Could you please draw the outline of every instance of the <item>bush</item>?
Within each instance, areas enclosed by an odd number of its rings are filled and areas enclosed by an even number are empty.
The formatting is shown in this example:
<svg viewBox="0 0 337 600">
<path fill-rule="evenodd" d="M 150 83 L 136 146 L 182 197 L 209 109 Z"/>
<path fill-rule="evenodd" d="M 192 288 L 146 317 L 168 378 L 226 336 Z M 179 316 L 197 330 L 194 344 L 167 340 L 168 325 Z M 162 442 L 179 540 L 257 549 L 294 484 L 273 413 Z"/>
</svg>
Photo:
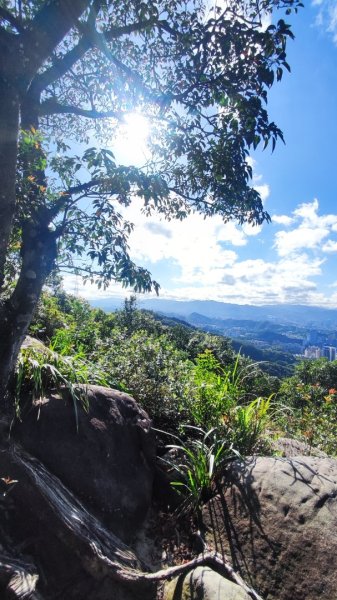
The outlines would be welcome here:
<svg viewBox="0 0 337 600">
<path fill-rule="evenodd" d="M 132 395 L 149 414 L 157 427 L 177 430 L 180 422 L 186 418 L 186 404 L 191 392 L 191 371 L 192 365 L 186 358 L 185 354 L 175 348 L 166 335 L 157 336 L 149 334 L 143 330 L 137 331 L 129 337 L 125 331 L 115 330 L 101 353 L 99 362 L 101 366 L 111 379 L 117 380 L 122 387 Z"/>
</svg>

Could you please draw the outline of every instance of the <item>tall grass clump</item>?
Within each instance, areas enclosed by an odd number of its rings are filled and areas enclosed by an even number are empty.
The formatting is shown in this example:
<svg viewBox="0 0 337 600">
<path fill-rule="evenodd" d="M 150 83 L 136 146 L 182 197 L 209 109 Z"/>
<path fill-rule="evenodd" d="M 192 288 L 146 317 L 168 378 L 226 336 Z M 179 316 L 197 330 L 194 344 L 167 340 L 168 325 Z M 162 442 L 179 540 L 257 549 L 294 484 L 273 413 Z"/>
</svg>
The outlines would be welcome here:
<svg viewBox="0 0 337 600">
<path fill-rule="evenodd" d="M 20 352 L 16 367 L 16 376 L 15 395 L 16 413 L 19 418 L 21 405 L 24 395 L 28 396 L 34 404 L 39 404 L 48 393 L 55 391 L 62 394 L 67 393 L 72 400 L 77 424 L 78 424 L 77 411 L 78 402 L 87 412 L 89 408 L 86 386 L 91 383 L 102 385 L 106 385 L 105 375 L 97 368 L 93 369 L 81 355 L 65 356 L 38 343 L 38 345 L 23 347 Z"/>
<path fill-rule="evenodd" d="M 185 438 L 165 433 L 176 443 L 167 444 L 166 448 L 168 452 L 161 460 L 169 469 L 171 476 L 171 485 L 184 497 L 179 509 L 179 513 L 191 513 L 195 510 L 198 514 L 203 503 L 210 499 L 215 491 L 217 481 L 225 464 L 237 454 L 232 447 L 228 447 L 227 440 L 222 439 L 221 432 L 216 427 L 206 432 L 202 428 L 185 425 L 184 428 Z"/>
</svg>

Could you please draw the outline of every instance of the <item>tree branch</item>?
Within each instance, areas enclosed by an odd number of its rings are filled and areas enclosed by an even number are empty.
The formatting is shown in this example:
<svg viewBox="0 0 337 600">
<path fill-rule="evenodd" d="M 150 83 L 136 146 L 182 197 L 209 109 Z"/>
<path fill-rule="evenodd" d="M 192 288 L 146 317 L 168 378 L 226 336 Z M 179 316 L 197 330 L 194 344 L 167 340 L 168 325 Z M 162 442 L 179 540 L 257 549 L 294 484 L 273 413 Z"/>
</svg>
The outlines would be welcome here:
<svg viewBox="0 0 337 600">
<path fill-rule="evenodd" d="M 202 554 L 191 560 L 183 564 L 165 568 L 153 573 L 144 573 L 138 572 L 135 576 L 136 581 L 138 574 L 139 580 L 154 581 L 166 580 L 174 576 L 180 575 L 202 565 L 207 565 L 215 567 L 239 586 L 254 600 L 263 600 L 255 590 L 247 585 L 238 573 L 233 568 L 230 564 L 226 556 L 223 556 L 216 552 L 208 552 Z M 133 578 L 133 574 L 132 572 L 131 578 Z"/>
<path fill-rule="evenodd" d="M 24 30 L 20 22 L 10 11 L 3 7 L 0 7 L 0 18 L 6 21 L 20 33 Z"/>
<path fill-rule="evenodd" d="M 112 27 L 108 30 L 102 33 L 104 36 L 106 41 L 110 41 L 131 33 L 138 32 L 143 30 L 154 25 L 158 22 L 158 18 L 153 18 L 148 20 L 140 21 L 127 25 L 120 27 Z"/>
<path fill-rule="evenodd" d="M 145 97 L 152 102 L 157 102 L 161 100 L 157 95 L 145 85 L 142 78 L 139 74 L 135 72 L 129 67 L 123 63 L 115 56 L 113 54 L 108 46 L 104 35 L 100 33 L 95 30 L 90 32 L 92 39 L 93 44 L 101 51 L 103 55 L 121 71 L 134 81 Z"/>
<path fill-rule="evenodd" d="M 45 3 L 32 20 L 29 25 L 21 35 L 28 61 L 27 65 L 28 71 L 34 74 L 48 58 L 53 51 L 66 35 L 77 23 L 79 18 L 84 11 L 90 5 L 90 0 L 51 0 Z"/>
<path fill-rule="evenodd" d="M 39 108 L 39 114 L 43 116 L 55 114 L 72 114 L 92 119 L 96 119 L 115 118 L 116 120 L 123 121 L 123 113 L 118 112 L 114 111 L 108 111 L 102 112 L 94 110 L 82 109 L 84 108 L 69 105 L 65 105 L 58 102 L 55 99 L 51 98 L 41 104 Z"/>
<path fill-rule="evenodd" d="M 86 52 L 90 49 L 91 45 L 90 41 L 83 37 L 68 53 L 61 58 L 55 60 L 52 66 L 44 71 L 43 73 L 36 75 L 31 84 L 30 89 L 34 93 L 40 93 L 71 69 L 74 64 L 83 57 Z"/>
<path fill-rule="evenodd" d="M 100 178 L 98 179 L 94 179 L 88 182 L 75 186 L 68 188 L 64 194 L 65 198 L 67 195 L 68 197 L 77 194 L 91 190 L 92 188 L 105 182 L 107 180 Z"/>
<path fill-rule="evenodd" d="M 56 60 L 53 65 L 41 74 L 37 75 L 30 86 L 35 92 L 40 93 L 55 81 L 64 75 L 77 61 L 81 59 L 84 55 L 93 45 L 90 36 L 87 35 L 88 29 L 88 25 L 92 20 L 90 14 L 86 25 L 80 25 L 83 35 L 77 45 L 73 48 L 64 56 Z M 144 29 L 154 24 L 154 20 L 148 20 L 146 21 L 141 21 L 122 27 L 112 27 L 103 34 L 106 40 L 110 41 L 131 33 Z"/>
</svg>

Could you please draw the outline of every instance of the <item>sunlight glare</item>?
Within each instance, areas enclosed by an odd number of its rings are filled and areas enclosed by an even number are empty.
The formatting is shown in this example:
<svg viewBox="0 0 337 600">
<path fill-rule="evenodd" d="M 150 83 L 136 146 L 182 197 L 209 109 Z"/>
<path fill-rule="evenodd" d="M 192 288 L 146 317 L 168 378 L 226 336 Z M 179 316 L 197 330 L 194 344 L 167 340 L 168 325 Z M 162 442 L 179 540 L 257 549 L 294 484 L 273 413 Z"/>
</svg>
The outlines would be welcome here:
<svg viewBox="0 0 337 600">
<path fill-rule="evenodd" d="M 124 163 L 137 164 L 142 163 L 146 159 L 148 147 L 147 144 L 150 131 L 150 124 L 148 119 L 140 113 L 133 112 L 125 115 L 124 119 L 124 123 L 120 126 L 118 135 L 116 141 L 116 151 Z"/>
</svg>

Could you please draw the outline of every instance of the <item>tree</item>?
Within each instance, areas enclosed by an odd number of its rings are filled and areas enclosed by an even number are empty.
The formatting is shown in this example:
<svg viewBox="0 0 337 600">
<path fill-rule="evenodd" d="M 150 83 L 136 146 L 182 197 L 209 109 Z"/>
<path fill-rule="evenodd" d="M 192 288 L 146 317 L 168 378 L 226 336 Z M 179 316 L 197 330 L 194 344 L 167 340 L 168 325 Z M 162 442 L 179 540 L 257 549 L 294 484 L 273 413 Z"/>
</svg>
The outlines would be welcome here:
<svg viewBox="0 0 337 600">
<path fill-rule="evenodd" d="M 141 198 L 147 215 L 155 210 L 167 217 L 183 218 L 193 209 L 206 215 L 219 214 L 224 218 L 257 224 L 269 219 L 258 193 L 250 186 L 251 168 L 247 162 L 249 148 L 271 142 L 273 149 L 282 132 L 269 119 L 265 106 L 268 89 L 289 65 L 286 61 L 286 43 L 292 32 L 283 19 L 265 29 L 261 27 L 261 18 L 275 9 L 285 9 L 287 15 L 301 6 L 297 0 L 232 0 L 208 12 L 202 0 L 151 0 L 145 3 L 134 0 L 0 0 L 0 277 L 1 295 L 0 318 L 0 399 L 2 410 L 10 411 L 7 390 L 18 352 L 47 277 L 56 266 L 71 269 L 104 286 L 115 279 L 138 290 L 159 289 L 148 272 L 134 264 L 129 256 L 127 241 L 132 225 L 124 220 L 117 207 L 129 204 L 135 196 Z M 111 151 L 86 148 L 84 152 L 70 151 L 76 141 L 83 145 L 94 133 L 101 141 L 112 136 L 127 112 L 137 109 L 147 115 L 153 123 L 152 159 L 142 168 L 117 165 Z"/>
</svg>

